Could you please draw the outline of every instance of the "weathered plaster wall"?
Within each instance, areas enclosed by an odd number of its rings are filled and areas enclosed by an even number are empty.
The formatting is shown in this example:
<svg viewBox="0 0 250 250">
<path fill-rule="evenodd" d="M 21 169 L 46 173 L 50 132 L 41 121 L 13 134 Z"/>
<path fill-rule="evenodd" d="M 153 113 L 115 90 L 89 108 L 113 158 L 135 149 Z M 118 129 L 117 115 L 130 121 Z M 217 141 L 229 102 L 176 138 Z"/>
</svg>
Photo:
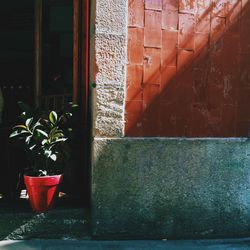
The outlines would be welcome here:
<svg viewBox="0 0 250 250">
<path fill-rule="evenodd" d="M 94 80 L 96 84 L 94 107 L 94 135 L 99 136 L 110 136 L 108 137 L 120 136 L 124 134 L 124 99 L 126 72 L 126 58 L 127 36 L 127 13 L 128 11 L 127 0 L 115 1 L 117 0 L 96 0 L 95 25 L 95 35 L 92 41 L 95 43 L 95 50 L 93 51 L 95 59 L 95 73 Z"/>
<path fill-rule="evenodd" d="M 128 36 L 127 85 L 126 102 L 126 136 L 168 136 L 176 137 L 180 136 L 195 137 L 230 137 L 247 136 L 250 122 L 249 102 L 250 90 L 249 72 L 250 58 L 249 54 L 250 42 L 249 28 L 250 22 L 250 1 L 236 0 L 129 0 Z"/>
<path fill-rule="evenodd" d="M 250 158 L 250 141 L 246 139 L 174 139 L 158 138 L 145 139 L 141 138 L 111 139 L 100 139 L 95 139 L 92 179 L 92 224 L 93 236 L 103 238 L 197 238 L 250 236 L 250 170 L 249 166 Z"/>
</svg>

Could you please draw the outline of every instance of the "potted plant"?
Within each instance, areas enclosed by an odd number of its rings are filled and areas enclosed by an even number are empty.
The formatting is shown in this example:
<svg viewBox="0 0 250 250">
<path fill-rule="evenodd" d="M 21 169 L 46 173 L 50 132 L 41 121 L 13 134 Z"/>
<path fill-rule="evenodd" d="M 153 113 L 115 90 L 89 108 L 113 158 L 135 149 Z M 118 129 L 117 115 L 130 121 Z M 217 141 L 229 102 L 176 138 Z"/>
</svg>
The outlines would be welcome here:
<svg viewBox="0 0 250 250">
<path fill-rule="evenodd" d="M 37 109 L 33 110 L 27 105 L 19 101 L 19 106 L 24 110 L 19 118 L 23 121 L 12 128 L 12 132 L 9 137 L 17 139 L 20 142 L 26 153 L 29 164 L 25 170 L 24 176 L 24 180 L 32 209 L 36 212 L 43 212 L 54 207 L 59 193 L 59 185 L 62 181 L 63 175 L 63 162 L 69 155 L 70 148 L 66 145 L 71 133 L 70 119 L 77 105 L 70 103 L 68 108 L 60 112 L 53 111 L 41 112 Z"/>
</svg>

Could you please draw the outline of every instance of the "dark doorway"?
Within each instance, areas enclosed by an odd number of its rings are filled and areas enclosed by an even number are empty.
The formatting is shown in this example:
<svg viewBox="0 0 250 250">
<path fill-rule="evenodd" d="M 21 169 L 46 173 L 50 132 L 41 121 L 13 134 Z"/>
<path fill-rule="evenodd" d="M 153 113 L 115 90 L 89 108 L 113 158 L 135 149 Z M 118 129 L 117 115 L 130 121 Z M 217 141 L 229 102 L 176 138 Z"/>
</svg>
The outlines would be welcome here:
<svg viewBox="0 0 250 250">
<path fill-rule="evenodd" d="M 32 105 L 33 104 L 34 72 L 34 5 L 33 0 L 26 0 L 22 1 L 15 0 L 11 1 L 2 1 L 0 7 L 0 86 L 4 101 L 4 107 L 2 115 L 2 121 L 0 125 L 1 160 L 0 191 L 4 198 L 10 199 L 15 198 L 18 194 L 17 188 L 19 181 L 19 174 L 25 163 L 25 158 L 20 150 L 14 145 L 10 145 L 8 137 L 10 129 L 17 120 L 17 116 L 20 112 L 17 103 L 17 101 L 21 100 Z"/>
<path fill-rule="evenodd" d="M 41 48 L 42 52 L 41 77 L 41 87 L 42 105 L 46 108 L 61 108 L 66 102 L 72 101 L 73 81 L 73 0 L 43 0 L 42 21 L 42 44 Z"/>
<path fill-rule="evenodd" d="M 12 1 L 2 1 L 0 9 L 0 85 L 3 93 L 5 105 L 4 104 L 3 124 L 5 127 L 12 125 L 16 118 L 17 112 L 17 100 L 22 100 L 31 104 L 33 95 L 34 69 L 34 5 L 33 0 L 24 0 L 22 1 L 14 0 Z"/>
<path fill-rule="evenodd" d="M 88 202 L 89 188 L 88 152 L 87 147 L 88 139 L 87 122 L 88 101 L 87 97 L 88 75 L 88 5 L 88 1 L 72 0 L 13 0 L 11 1 L 3 1 L 0 6 L 0 86 L 3 93 L 4 103 L 3 121 L 0 125 L 1 153 L 2 158 L 0 184 L 0 196 L 12 198 L 19 195 L 21 170 L 26 163 L 23 153 L 9 143 L 8 135 L 20 112 L 16 102 L 21 100 L 31 105 L 38 105 L 44 109 L 55 109 L 60 110 L 69 100 L 79 103 L 79 117 L 76 127 L 77 139 L 73 147 L 75 154 L 65 180 L 64 191 L 82 202 Z M 37 15 L 41 15 L 39 20 Z"/>
</svg>

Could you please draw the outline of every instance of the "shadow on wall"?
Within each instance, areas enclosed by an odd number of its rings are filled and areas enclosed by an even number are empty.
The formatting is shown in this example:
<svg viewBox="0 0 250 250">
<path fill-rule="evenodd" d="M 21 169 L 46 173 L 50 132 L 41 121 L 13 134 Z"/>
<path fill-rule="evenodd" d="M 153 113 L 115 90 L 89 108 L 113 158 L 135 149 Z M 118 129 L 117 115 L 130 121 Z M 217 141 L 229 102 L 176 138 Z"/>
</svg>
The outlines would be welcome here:
<svg viewBox="0 0 250 250">
<path fill-rule="evenodd" d="M 126 129 L 125 134 L 129 136 L 212 137 L 235 137 L 248 135 L 250 114 L 249 110 L 250 90 L 249 74 L 250 70 L 250 36 L 248 31 L 250 24 L 250 6 L 249 1 L 236 0 L 232 1 L 188 1 L 190 4 L 182 4 L 187 1 L 174 1 L 164 0 L 162 5 L 162 1 L 146 1 L 139 4 L 140 1 L 130 1 L 129 10 L 128 55 L 127 76 L 126 111 Z M 145 14 L 145 20 L 139 17 Z"/>
</svg>

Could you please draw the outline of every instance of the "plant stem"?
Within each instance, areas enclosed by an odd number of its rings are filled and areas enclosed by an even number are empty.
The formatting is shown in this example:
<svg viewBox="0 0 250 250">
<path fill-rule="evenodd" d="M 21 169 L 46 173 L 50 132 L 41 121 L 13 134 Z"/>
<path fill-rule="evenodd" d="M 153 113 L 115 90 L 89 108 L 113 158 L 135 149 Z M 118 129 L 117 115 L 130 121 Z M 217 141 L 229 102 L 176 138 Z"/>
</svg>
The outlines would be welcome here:
<svg viewBox="0 0 250 250">
<path fill-rule="evenodd" d="M 48 167 L 49 161 L 48 163 L 48 158 L 46 158 L 46 169 L 48 172 Z"/>
</svg>

